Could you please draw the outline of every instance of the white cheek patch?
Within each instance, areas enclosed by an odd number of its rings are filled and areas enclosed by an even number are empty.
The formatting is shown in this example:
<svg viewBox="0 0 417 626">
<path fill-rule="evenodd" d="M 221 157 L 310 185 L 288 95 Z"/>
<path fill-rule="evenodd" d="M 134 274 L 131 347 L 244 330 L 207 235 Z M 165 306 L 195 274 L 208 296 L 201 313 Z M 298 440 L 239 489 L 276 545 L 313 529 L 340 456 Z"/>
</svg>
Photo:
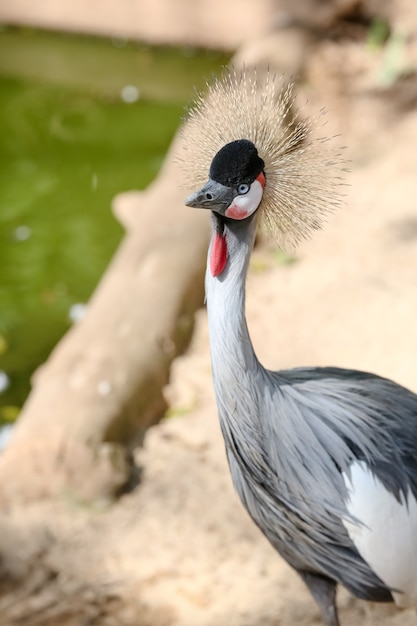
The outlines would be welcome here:
<svg viewBox="0 0 417 626">
<path fill-rule="evenodd" d="M 263 187 L 259 181 L 255 180 L 251 185 L 249 191 L 245 194 L 236 196 L 225 212 L 225 216 L 234 219 L 239 220 L 244 219 L 253 213 L 258 207 L 261 201 L 263 193 Z"/>
<path fill-rule="evenodd" d="M 343 475 L 344 481 L 349 493 L 347 508 L 351 516 L 359 521 L 356 523 L 351 519 L 342 520 L 351 539 L 362 557 L 379 577 L 389 587 L 403 593 L 392 593 L 397 606 L 406 607 L 417 606 L 417 501 L 409 489 L 407 502 L 400 503 L 395 498 L 372 473 L 364 462 L 357 461 L 350 466 L 351 476 Z"/>
</svg>

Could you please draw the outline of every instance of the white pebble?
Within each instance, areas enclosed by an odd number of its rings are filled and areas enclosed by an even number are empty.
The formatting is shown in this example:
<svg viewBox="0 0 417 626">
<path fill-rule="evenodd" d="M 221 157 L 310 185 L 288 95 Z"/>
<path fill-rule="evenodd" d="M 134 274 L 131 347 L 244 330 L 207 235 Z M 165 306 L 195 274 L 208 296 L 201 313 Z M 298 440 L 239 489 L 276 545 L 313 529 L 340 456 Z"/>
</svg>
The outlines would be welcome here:
<svg viewBox="0 0 417 626">
<path fill-rule="evenodd" d="M 112 390 L 111 383 L 107 380 L 101 380 L 98 384 L 97 388 L 98 390 L 99 395 L 104 396 L 108 395 L 111 391 Z"/>
<path fill-rule="evenodd" d="M 9 377 L 8 376 L 5 371 L 0 370 L 0 393 L 4 392 L 9 387 L 10 381 Z"/>
<path fill-rule="evenodd" d="M 76 303 L 70 307 L 68 317 L 69 315 L 69 318 L 72 323 L 76 323 L 83 319 L 86 313 L 87 309 L 87 305 L 83 303 Z"/>
<path fill-rule="evenodd" d="M 0 452 L 2 452 L 6 447 L 11 437 L 13 428 L 13 424 L 7 424 L 1 427 L 0 428 Z"/>
<path fill-rule="evenodd" d="M 135 102 L 139 99 L 140 95 L 140 91 L 139 90 L 136 86 L 132 85 L 127 85 L 122 88 L 121 93 L 121 97 L 123 101 L 127 103 L 131 103 Z"/>
<path fill-rule="evenodd" d="M 14 234 L 14 238 L 18 241 L 24 241 L 30 238 L 31 234 L 32 236 L 32 231 L 30 227 L 26 225 L 20 225 L 15 229 Z"/>
</svg>

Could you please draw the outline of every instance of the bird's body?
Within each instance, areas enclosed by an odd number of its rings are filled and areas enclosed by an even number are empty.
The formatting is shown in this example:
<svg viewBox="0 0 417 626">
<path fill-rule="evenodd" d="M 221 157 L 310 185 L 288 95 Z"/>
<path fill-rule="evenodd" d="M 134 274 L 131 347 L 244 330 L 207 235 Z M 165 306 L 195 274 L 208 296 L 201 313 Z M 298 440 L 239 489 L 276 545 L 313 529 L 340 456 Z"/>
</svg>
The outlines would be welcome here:
<svg viewBox="0 0 417 626">
<path fill-rule="evenodd" d="M 391 381 L 368 373 L 336 368 L 301 368 L 276 372 L 265 369 L 258 361 L 251 342 L 245 317 L 245 283 L 249 260 L 254 242 L 259 211 L 258 184 L 268 185 L 267 159 L 254 148 L 234 140 L 213 156 L 208 184 L 186 201 L 190 206 L 206 206 L 212 209 L 213 230 L 206 273 L 206 291 L 213 377 L 221 426 L 234 485 L 248 513 L 276 549 L 303 578 L 318 603 L 326 626 L 338 626 L 335 596 L 336 583 L 341 583 L 356 596 L 367 600 L 396 603 L 401 606 L 417 606 L 417 396 Z M 233 168 L 234 161 L 237 169 L 229 179 L 221 167 Z M 243 216 L 235 211 L 234 206 L 245 206 Z M 246 204 L 239 202 L 239 195 L 247 196 Z M 242 144 L 247 154 L 241 158 Z"/>
<path fill-rule="evenodd" d="M 228 249 L 232 249 L 227 266 L 219 279 L 207 271 L 206 285 L 213 377 L 221 426 L 234 485 L 247 511 L 280 554 L 299 572 L 318 573 L 342 584 L 358 597 L 375 601 L 392 601 L 391 589 L 406 590 L 405 597 L 395 596 L 400 605 L 417 604 L 417 396 L 390 381 L 367 373 L 336 368 L 300 368 L 275 372 L 264 369 L 256 357 L 249 336 L 244 313 L 244 286 L 250 251 L 247 238 L 248 223 L 230 222 L 225 227 Z M 370 529 L 375 536 L 375 563 L 385 559 L 387 564 L 374 569 L 363 559 L 350 535 L 367 531 L 355 522 L 365 522 L 375 513 L 374 527 Z M 367 478 L 358 474 L 362 463 L 372 471 L 385 498 L 379 509 L 377 495 L 377 483 L 363 486 L 371 492 L 353 511 L 349 505 L 353 479 L 357 495 Z M 391 513 L 397 508 L 404 511 L 404 523 L 391 527 Z M 391 534 L 398 538 L 393 544 Z"/>
</svg>

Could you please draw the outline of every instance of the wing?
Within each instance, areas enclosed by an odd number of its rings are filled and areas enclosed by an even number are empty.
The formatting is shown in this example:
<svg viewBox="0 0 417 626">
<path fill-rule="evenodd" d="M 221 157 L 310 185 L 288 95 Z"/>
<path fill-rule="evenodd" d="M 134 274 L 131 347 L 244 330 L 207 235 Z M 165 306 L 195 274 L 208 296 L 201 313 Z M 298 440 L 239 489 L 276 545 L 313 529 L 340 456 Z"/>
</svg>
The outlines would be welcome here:
<svg viewBox="0 0 417 626">
<path fill-rule="evenodd" d="M 349 459 L 356 459 L 365 461 L 372 471 L 390 493 L 400 502 L 410 491 L 417 499 L 417 395 L 404 387 L 390 380 L 370 373 L 346 369 L 325 367 L 327 368 L 298 368 L 275 373 L 283 381 L 278 384 L 286 395 L 296 395 L 307 417 L 312 411 L 317 416 L 322 427 L 330 427 L 348 446 L 351 453 Z"/>
<path fill-rule="evenodd" d="M 417 474 L 417 396 L 394 382 L 368 373 L 334 368 L 303 369 L 277 373 L 280 391 L 288 403 L 297 405 L 296 416 L 305 418 L 300 438 L 311 442 L 304 448 L 314 458 L 303 462 L 320 486 L 321 494 L 309 483 L 310 497 L 321 499 L 322 507 L 340 519 L 357 551 L 377 576 L 393 593 L 395 601 L 402 606 L 417 606 Z M 345 514 L 337 513 L 341 503 L 335 495 L 338 489 L 346 509 Z M 312 441 L 318 453 L 312 452 Z M 344 481 L 340 490 L 339 477 Z"/>
</svg>

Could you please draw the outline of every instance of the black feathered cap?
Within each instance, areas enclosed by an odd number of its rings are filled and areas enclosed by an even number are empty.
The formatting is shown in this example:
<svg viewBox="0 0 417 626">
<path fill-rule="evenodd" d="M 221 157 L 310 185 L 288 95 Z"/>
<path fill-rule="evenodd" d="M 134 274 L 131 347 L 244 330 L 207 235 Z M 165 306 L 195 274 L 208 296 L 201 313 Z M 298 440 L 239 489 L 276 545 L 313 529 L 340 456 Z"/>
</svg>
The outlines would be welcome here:
<svg viewBox="0 0 417 626">
<path fill-rule="evenodd" d="M 246 139 L 240 139 L 227 144 L 220 149 L 212 160 L 209 173 L 211 179 L 224 185 L 230 187 L 235 186 L 242 183 L 251 184 L 263 170 L 265 165 L 263 160 L 259 157 L 258 152 L 254 144 L 250 141 Z"/>
</svg>

